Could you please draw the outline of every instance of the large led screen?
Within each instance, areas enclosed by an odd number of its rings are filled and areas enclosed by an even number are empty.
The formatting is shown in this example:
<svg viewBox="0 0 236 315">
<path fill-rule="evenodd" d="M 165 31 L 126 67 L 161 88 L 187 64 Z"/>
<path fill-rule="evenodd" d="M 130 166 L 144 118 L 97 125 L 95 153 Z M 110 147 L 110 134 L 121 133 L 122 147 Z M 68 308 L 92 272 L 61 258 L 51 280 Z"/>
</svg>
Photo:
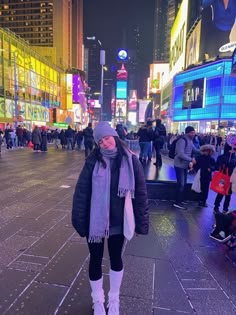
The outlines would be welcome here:
<svg viewBox="0 0 236 315">
<path fill-rule="evenodd" d="M 223 60 L 193 69 L 180 74 L 176 75 L 173 84 L 172 112 L 174 121 L 208 120 L 219 119 L 234 119 L 236 116 L 236 95 L 235 91 L 236 81 L 236 77 L 231 75 L 231 60 Z M 191 108 L 189 105 L 188 109 L 183 110 L 184 106 L 184 98 L 185 88 L 188 82 L 204 78 L 205 76 L 204 105 L 200 108 Z"/>
<path fill-rule="evenodd" d="M 184 83 L 183 103 L 182 106 L 183 109 L 189 109 L 200 108 L 204 107 L 204 96 L 205 80 L 204 78 L 201 78 L 193 80 Z"/>
<path fill-rule="evenodd" d="M 116 96 L 117 99 L 127 99 L 127 81 L 117 81 Z"/>
<path fill-rule="evenodd" d="M 201 51 L 200 60 L 202 60 L 215 57 L 224 53 L 230 54 L 229 52 L 234 50 L 236 41 L 236 27 L 235 23 L 236 13 L 236 0 L 224 1 L 219 1 L 202 0 L 202 9 L 201 16 L 202 20 L 201 37 Z"/>
</svg>

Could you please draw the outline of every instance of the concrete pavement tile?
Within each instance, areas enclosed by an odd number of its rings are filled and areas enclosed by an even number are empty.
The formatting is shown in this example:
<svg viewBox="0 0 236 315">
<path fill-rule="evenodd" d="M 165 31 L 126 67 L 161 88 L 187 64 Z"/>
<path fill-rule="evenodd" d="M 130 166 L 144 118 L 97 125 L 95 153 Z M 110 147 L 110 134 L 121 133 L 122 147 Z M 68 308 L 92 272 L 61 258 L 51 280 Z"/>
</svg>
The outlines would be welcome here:
<svg viewBox="0 0 236 315">
<path fill-rule="evenodd" d="M 225 294 L 224 294 L 222 290 L 218 289 L 219 290 L 193 290 L 187 289 L 187 293 L 193 306 L 193 307 L 198 315 L 207 315 L 205 314 L 214 315 L 219 314 L 231 315 L 235 315 L 236 313 L 236 306 L 232 304 Z"/>
<path fill-rule="evenodd" d="M 153 311 L 153 315 L 186 315 L 190 314 L 192 315 L 196 313 L 193 310 L 190 312 L 181 311 L 177 310 L 173 310 L 161 308 L 154 308 Z"/>
<path fill-rule="evenodd" d="M 122 296 L 121 294 L 120 303 L 120 314 L 125 315 L 152 315 L 152 303 L 150 299 L 134 298 L 135 297 L 126 296 Z"/>
<path fill-rule="evenodd" d="M 0 313 L 3 314 L 18 296 L 27 286 L 31 281 L 33 279 L 34 275 L 33 273 L 16 270 L 9 269 L 5 269 L 3 273 L 0 273 Z"/>
<path fill-rule="evenodd" d="M 14 261 L 8 266 L 11 268 L 17 270 L 26 271 L 34 273 L 38 273 L 42 271 L 45 266 L 41 264 L 27 262 L 21 261 Z"/>
<path fill-rule="evenodd" d="M 151 212 L 156 212 L 157 210 L 157 202 L 154 200 L 148 200 L 148 205 L 150 213 Z"/>
<path fill-rule="evenodd" d="M 71 228 L 60 226 L 56 226 L 43 235 L 43 237 L 30 248 L 25 252 L 25 254 L 38 256 L 49 257 L 53 257 L 54 255 L 71 236 L 74 232 Z"/>
<path fill-rule="evenodd" d="M 5 241 L 4 240 L 5 245 L 9 247 L 9 248 L 13 248 L 17 250 L 18 251 L 22 252 L 26 250 L 28 248 L 35 242 L 39 239 L 38 237 L 30 236 L 24 236 L 16 234 L 14 235 Z"/>
<path fill-rule="evenodd" d="M 207 269 L 203 266 L 201 271 L 178 271 L 176 272 L 177 276 L 180 280 L 180 281 L 185 280 L 212 280 L 213 278 L 212 276 Z"/>
<path fill-rule="evenodd" d="M 6 223 L 0 230 L 0 242 L 5 240 L 12 235 L 16 233 L 20 230 L 26 225 L 30 222 L 32 222 L 33 221 L 29 218 L 25 219 L 25 220 L 19 217 L 16 217 L 12 219 L 6 222 Z"/>
<path fill-rule="evenodd" d="M 121 290 L 121 294 L 126 296 L 145 299 L 150 299 L 153 293 L 153 279 L 154 275 L 153 273 L 155 260 L 148 258 L 144 258 L 132 256 L 124 256 L 124 276 L 122 285 Z"/>
<path fill-rule="evenodd" d="M 10 263 L 19 255 L 19 251 L 13 248 L 9 248 L 8 246 L 1 242 L 0 243 L 0 263 L 1 269 L 5 267 Z"/>
<path fill-rule="evenodd" d="M 33 314 L 37 315 L 46 314 L 53 314 L 55 310 L 60 303 L 68 288 L 60 286 L 56 286 L 34 282 L 33 282 L 11 307 L 6 313 L 7 315 L 14 314 Z"/>
<path fill-rule="evenodd" d="M 91 315 L 93 314 L 92 307 L 91 290 L 88 277 L 88 271 L 82 268 L 76 278 L 73 284 L 60 304 L 57 314 L 59 315 L 70 314 Z M 105 285 L 105 290 L 105 291 L 107 295 L 108 289 Z M 104 281 L 105 284 L 109 282 L 108 281 Z"/>
<path fill-rule="evenodd" d="M 187 279 L 189 280 L 181 280 L 181 282 L 184 288 L 187 289 L 217 289 L 219 287 L 216 281 L 212 279 L 213 280 L 203 280 L 205 279 L 197 280 L 193 280 Z"/>
<path fill-rule="evenodd" d="M 42 283 L 55 284 L 57 285 L 70 286 L 77 274 L 80 267 L 81 269 L 89 254 L 87 245 L 85 245 L 75 242 L 69 242 L 65 244 L 65 245 L 50 262 L 46 267 L 35 280 Z"/>
<path fill-rule="evenodd" d="M 171 263 L 166 261 L 156 261 L 155 269 L 154 294 L 154 306 L 157 307 L 188 312 L 191 312 L 192 309 L 187 297 L 178 278 L 177 277 L 173 267 Z"/>
<path fill-rule="evenodd" d="M 185 291 L 176 290 L 176 288 L 172 288 L 174 289 L 169 289 L 165 290 L 165 289 L 157 291 L 155 296 L 154 307 L 157 307 L 171 309 L 180 311 L 190 313 L 192 312 L 192 308 L 187 296 L 184 292 Z"/>
<path fill-rule="evenodd" d="M 149 233 L 148 235 L 135 237 L 129 242 L 127 244 L 125 251 L 125 255 L 130 255 L 142 257 L 156 258 L 163 259 L 167 259 L 167 256 L 165 256 L 165 252 L 160 244 L 152 226 L 150 226 Z M 148 246 L 145 245 L 148 244 Z"/>
<path fill-rule="evenodd" d="M 43 213 L 37 218 L 29 224 L 25 226 L 22 228 L 22 232 L 28 231 L 27 232 L 33 231 L 34 232 L 38 232 L 42 234 L 46 232 L 54 225 L 64 218 L 65 214 L 61 212 L 58 212 L 49 210 L 49 211 Z"/>
</svg>

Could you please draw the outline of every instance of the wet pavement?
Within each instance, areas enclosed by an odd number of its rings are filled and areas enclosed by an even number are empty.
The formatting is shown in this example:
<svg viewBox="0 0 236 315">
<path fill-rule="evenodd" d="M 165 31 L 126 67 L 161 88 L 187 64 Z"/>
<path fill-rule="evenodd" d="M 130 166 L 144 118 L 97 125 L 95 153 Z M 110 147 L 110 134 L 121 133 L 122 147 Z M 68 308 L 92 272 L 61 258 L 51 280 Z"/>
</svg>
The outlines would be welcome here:
<svg viewBox="0 0 236 315">
<path fill-rule="evenodd" d="M 89 256 L 85 240 L 79 237 L 71 226 L 71 203 L 75 184 L 84 161 L 84 152 L 55 150 L 51 147 L 48 153 L 33 153 L 29 148 L 8 151 L 3 150 L 0 159 L 0 314 L 46 315 L 51 314 L 69 314 L 88 315 L 92 314 L 90 292 L 87 273 Z M 208 235 L 214 220 L 212 209 L 214 193 L 210 192 L 209 208 L 199 209 L 194 202 L 190 202 L 187 210 L 177 210 L 172 208 L 170 201 L 150 200 L 150 235 L 136 237 L 127 244 L 124 256 L 125 271 L 121 291 L 121 315 L 219 314 L 236 315 L 236 250 L 232 251 L 210 239 Z M 103 269 L 106 293 L 108 290 L 108 281 L 109 261 L 107 251 L 103 263 Z M 236 198 L 232 197 L 231 207 L 236 204 Z"/>
</svg>

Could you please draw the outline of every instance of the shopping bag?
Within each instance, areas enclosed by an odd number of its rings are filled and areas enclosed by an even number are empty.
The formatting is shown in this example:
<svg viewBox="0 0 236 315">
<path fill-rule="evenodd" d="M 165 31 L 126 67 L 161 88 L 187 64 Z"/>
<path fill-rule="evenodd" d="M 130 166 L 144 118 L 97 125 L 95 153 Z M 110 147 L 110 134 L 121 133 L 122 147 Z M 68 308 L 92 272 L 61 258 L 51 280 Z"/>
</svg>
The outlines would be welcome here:
<svg viewBox="0 0 236 315">
<path fill-rule="evenodd" d="M 135 229 L 135 221 L 133 208 L 131 195 L 130 192 L 128 192 L 125 198 L 124 211 L 124 216 L 123 233 L 124 235 L 127 240 L 131 240 L 134 235 Z"/>
<path fill-rule="evenodd" d="M 216 192 L 217 193 L 224 195 L 227 195 L 229 191 L 230 187 L 230 177 L 228 174 L 228 169 L 226 169 L 226 174 L 222 173 L 224 172 L 218 171 L 214 172 L 214 174 L 211 182 L 210 189 Z"/>
<path fill-rule="evenodd" d="M 34 146 L 32 142 L 33 141 L 29 141 L 27 146 L 29 147 L 27 148 L 33 148 Z"/>
<path fill-rule="evenodd" d="M 199 193 L 201 192 L 200 176 L 200 169 L 199 169 L 196 174 L 194 178 L 193 185 L 192 183 L 191 189 L 196 192 Z"/>
</svg>

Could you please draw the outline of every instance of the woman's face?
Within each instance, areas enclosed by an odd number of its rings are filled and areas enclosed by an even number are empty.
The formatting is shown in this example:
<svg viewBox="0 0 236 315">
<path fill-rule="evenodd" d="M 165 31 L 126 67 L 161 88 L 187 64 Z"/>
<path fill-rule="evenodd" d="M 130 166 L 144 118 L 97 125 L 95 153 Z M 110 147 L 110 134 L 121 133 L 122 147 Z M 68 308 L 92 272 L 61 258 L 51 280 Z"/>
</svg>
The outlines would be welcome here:
<svg viewBox="0 0 236 315">
<path fill-rule="evenodd" d="M 113 150 L 116 146 L 116 144 L 115 140 L 113 136 L 106 136 L 102 138 L 98 143 L 99 147 L 103 149 L 109 150 Z"/>
</svg>

